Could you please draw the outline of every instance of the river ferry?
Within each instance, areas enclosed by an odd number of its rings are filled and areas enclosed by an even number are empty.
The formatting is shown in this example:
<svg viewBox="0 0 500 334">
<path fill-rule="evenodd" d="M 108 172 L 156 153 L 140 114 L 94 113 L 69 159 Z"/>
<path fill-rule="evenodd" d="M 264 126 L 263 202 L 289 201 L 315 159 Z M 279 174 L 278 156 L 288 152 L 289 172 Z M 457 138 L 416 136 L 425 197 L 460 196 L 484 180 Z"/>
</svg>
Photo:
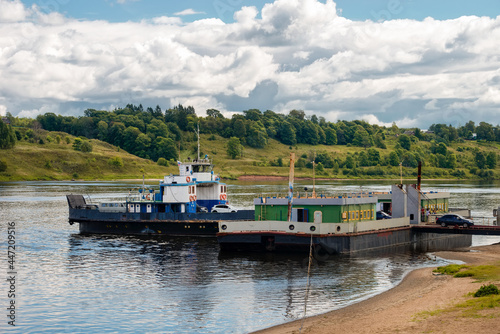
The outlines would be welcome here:
<svg viewBox="0 0 500 334">
<path fill-rule="evenodd" d="M 229 212 L 218 212 L 215 206 L 228 203 L 227 185 L 219 181 L 220 177 L 214 174 L 212 161 L 206 155 L 205 158 L 178 162 L 179 174 L 166 176 L 159 184 L 157 189 L 142 187 L 121 202 L 104 202 L 97 204 L 88 203 L 83 195 L 66 195 L 69 207 L 69 224 L 78 223 L 80 233 L 151 235 L 210 236 L 215 236 L 218 231 L 218 223 L 222 221 L 238 220 L 242 221 L 254 219 L 254 210 L 233 210 Z"/>
<path fill-rule="evenodd" d="M 254 199 L 255 213 L 255 221 L 245 221 L 219 222 L 219 231 L 217 238 L 222 251 L 301 251 L 308 252 L 312 249 L 317 257 L 333 254 L 372 251 L 397 247 L 422 251 L 431 251 L 469 246 L 471 242 L 470 236 L 415 232 L 410 226 L 422 223 L 423 211 L 431 207 L 444 213 L 448 211 L 449 193 L 425 193 L 420 190 L 420 165 L 418 184 L 393 185 L 390 194 L 361 193 L 334 197 L 316 196 L 314 189 L 310 197 L 293 196 L 293 167 L 294 157 L 292 153 L 290 164 L 290 174 L 289 195 L 285 197 L 261 197 Z M 392 218 L 376 220 L 377 207 L 385 202 L 392 210 Z"/>
</svg>

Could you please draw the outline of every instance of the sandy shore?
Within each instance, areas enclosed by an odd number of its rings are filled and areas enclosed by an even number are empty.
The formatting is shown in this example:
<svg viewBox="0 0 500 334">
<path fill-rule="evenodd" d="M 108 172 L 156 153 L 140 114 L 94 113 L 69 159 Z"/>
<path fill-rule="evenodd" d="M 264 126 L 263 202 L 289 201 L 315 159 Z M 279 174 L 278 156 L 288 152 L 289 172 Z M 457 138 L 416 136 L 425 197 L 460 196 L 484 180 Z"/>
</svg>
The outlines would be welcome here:
<svg viewBox="0 0 500 334">
<path fill-rule="evenodd" d="M 269 334 L 296 333 L 348 333 L 352 334 L 363 333 L 500 333 L 500 308 L 480 312 L 493 316 L 488 318 L 479 318 L 463 317 L 460 311 L 445 312 L 425 317 L 421 315 L 417 317 L 420 312 L 432 311 L 456 304 L 467 299 L 467 293 L 476 291 L 485 283 L 479 283 L 470 278 L 454 278 L 450 276 L 433 274 L 433 268 L 426 268 L 416 270 L 408 274 L 399 285 L 390 290 L 362 302 L 324 314 L 288 323 L 257 332 Z M 453 260 L 459 260 L 472 265 L 499 263 L 500 259 L 500 244 L 490 246 L 474 247 L 467 251 L 451 251 L 434 253 L 440 257 Z"/>
</svg>

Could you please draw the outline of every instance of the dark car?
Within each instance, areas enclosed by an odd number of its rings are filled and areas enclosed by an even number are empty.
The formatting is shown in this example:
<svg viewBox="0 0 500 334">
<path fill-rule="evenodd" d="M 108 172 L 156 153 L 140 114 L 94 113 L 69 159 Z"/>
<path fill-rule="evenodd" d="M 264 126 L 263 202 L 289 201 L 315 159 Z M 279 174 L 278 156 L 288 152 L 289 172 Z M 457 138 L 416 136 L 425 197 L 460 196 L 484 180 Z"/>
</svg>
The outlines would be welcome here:
<svg viewBox="0 0 500 334">
<path fill-rule="evenodd" d="M 470 220 L 465 218 L 457 214 L 447 214 L 440 217 L 435 222 L 443 227 L 447 227 L 448 225 L 459 226 L 466 228 L 473 226 L 475 224 Z"/>
<path fill-rule="evenodd" d="M 208 211 L 208 209 L 206 207 L 202 206 L 201 206 L 197 204 L 196 207 L 196 212 L 200 212 L 207 213 Z"/>
<path fill-rule="evenodd" d="M 377 211 L 376 214 L 376 219 L 378 220 L 387 219 L 391 219 L 392 217 L 388 214 L 383 211 Z"/>
</svg>

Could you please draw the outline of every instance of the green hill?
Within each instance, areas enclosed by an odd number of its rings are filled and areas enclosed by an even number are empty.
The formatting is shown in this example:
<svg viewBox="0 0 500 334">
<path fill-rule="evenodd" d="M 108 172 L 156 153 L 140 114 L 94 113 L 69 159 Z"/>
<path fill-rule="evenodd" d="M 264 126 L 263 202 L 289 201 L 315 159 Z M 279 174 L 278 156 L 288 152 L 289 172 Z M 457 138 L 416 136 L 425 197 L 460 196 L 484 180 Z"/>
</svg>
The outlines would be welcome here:
<svg viewBox="0 0 500 334">
<path fill-rule="evenodd" d="M 343 166 L 339 167 L 335 165 L 336 161 L 345 161 L 348 156 L 352 156 L 357 163 L 359 156 L 368 150 L 361 147 L 341 145 L 315 145 L 297 144 L 292 147 L 282 144 L 271 138 L 265 148 L 260 149 L 244 146 L 243 157 L 239 159 L 230 159 L 226 153 L 227 144 L 228 140 L 216 135 L 216 140 L 208 141 L 209 136 L 201 136 L 201 142 L 202 151 L 213 159 L 222 177 L 233 179 L 248 176 L 274 176 L 287 177 L 289 172 L 289 160 L 290 152 L 295 152 L 296 158 L 295 177 L 304 178 L 313 178 L 312 164 L 308 163 L 305 167 L 299 167 L 297 161 L 301 158 L 307 162 L 311 161 L 320 154 L 330 156 L 334 162 L 334 167 L 324 168 L 315 167 L 315 177 L 330 179 L 400 179 L 402 171 L 403 178 L 416 179 L 417 173 L 417 167 L 395 166 L 388 166 L 383 164 L 397 147 L 397 137 L 386 138 L 387 149 L 370 148 L 379 152 L 381 165 L 363 167 L 358 165 L 353 168 Z M 429 179 L 491 179 L 500 176 L 498 166 L 493 170 L 481 170 L 476 167 L 475 158 L 475 152 L 480 151 L 486 154 L 490 152 L 497 153 L 500 145 L 495 142 L 466 141 L 459 143 L 452 143 L 446 149 L 457 157 L 457 168 L 445 168 L 431 167 L 428 163 L 424 163 L 422 177 Z M 423 155 L 429 151 L 434 143 L 421 141 L 412 144 L 412 152 L 419 152 Z M 281 158 L 283 166 L 279 167 L 277 161 Z"/>
<path fill-rule="evenodd" d="M 53 132 L 42 135 L 45 139 L 43 144 L 24 141 L 18 141 L 13 149 L 0 150 L 0 159 L 7 164 L 6 170 L 0 173 L 0 181 L 35 180 L 69 180 L 73 179 L 96 180 L 127 179 L 138 179 L 142 177 L 143 170 L 146 178 L 161 178 L 166 174 L 175 172 L 176 168 L 160 166 L 152 161 L 139 158 L 104 142 L 97 140 L 89 140 L 93 147 L 92 152 L 83 152 L 74 150 L 72 144 L 74 137 L 65 133 Z M 66 136 L 72 143 L 61 140 L 59 144 L 55 140 L 46 141 L 47 136 L 54 138 L 58 135 L 65 140 Z"/>
<path fill-rule="evenodd" d="M 388 179 L 399 180 L 402 171 L 404 178 L 416 179 L 416 167 L 386 166 L 387 160 L 398 144 L 397 137 L 388 137 L 386 141 L 387 149 L 374 148 L 366 149 L 361 147 L 346 145 L 314 145 L 298 144 L 291 147 L 272 139 L 262 149 L 244 146 L 242 158 L 232 160 L 226 152 L 228 139 L 215 135 L 200 135 L 201 155 L 209 154 L 222 178 L 235 179 L 242 177 L 265 176 L 287 177 L 289 172 L 289 157 L 291 152 L 296 153 L 296 160 L 295 177 L 302 178 L 311 178 L 313 174 L 311 162 L 315 156 L 331 157 L 334 166 L 325 167 L 322 163 L 315 166 L 315 174 L 316 178 L 363 179 Z M 75 137 L 63 132 L 49 132 L 41 130 L 37 141 L 18 141 L 14 148 L 1 150 L 0 160 L 7 164 L 6 170 L 0 173 L 0 181 L 31 180 L 66 180 L 75 179 L 92 180 L 139 179 L 144 174 L 147 179 L 158 179 L 169 174 L 178 172 L 176 161 L 171 160 L 168 167 L 161 166 L 150 160 L 140 158 L 110 144 L 94 139 L 88 141 L 92 147 L 91 153 L 74 150 Z M 498 151 L 500 145 L 495 142 L 466 141 L 451 144 L 446 149 L 457 158 L 456 168 L 436 168 L 424 163 L 423 178 L 458 179 L 496 178 L 500 174 L 497 167 L 487 173 L 477 168 L 474 160 L 476 152 L 481 151 L 485 153 Z M 361 157 L 369 152 L 377 151 L 382 163 L 375 166 L 360 166 Z M 181 159 L 196 157 L 196 146 L 195 137 L 189 142 L 184 143 L 185 150 L 181 152 Z M 412 143 L 412 152 L 428 152 L 434 143 L 422 141 Z M 346 161 L 348 156 L 352 156 L 356 166 L 350 168 L 343 162 L 340 167 L 337 161 Z"/>
</svg>

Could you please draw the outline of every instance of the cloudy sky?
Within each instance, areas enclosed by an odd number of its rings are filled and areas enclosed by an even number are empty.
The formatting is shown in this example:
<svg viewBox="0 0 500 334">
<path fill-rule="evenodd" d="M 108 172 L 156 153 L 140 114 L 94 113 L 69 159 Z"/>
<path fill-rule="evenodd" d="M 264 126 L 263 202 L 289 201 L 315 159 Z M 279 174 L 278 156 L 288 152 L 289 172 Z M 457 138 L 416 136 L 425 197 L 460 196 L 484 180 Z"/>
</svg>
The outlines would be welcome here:
<svg viewBox="0 0 500 334">
<path fill-rule="evenodd" d="M 251 108 L 286 113 L 293 109 L 302 109 L 309 115 L 324 116 L 328 121 L 363 119 L 371 123 L 426 128 L 435 122 L 462 126 L 469 120 L 499 124 L 500 105 L 500 4 L 498 0 L 471 1 L 455 0 L 322 0 L 190 0 L 178 1 L 144 0 L 0 0 L 0 115 L 10 112 L 14 116 L 31 117 L 48 112 L 79 116 L 88 108 L 111 110 L 129 103 L 166 108 L 179 104 L 194 106 L 201 117 L 209 107 L 218 109 L 227 116 Z"/>
</svg>

